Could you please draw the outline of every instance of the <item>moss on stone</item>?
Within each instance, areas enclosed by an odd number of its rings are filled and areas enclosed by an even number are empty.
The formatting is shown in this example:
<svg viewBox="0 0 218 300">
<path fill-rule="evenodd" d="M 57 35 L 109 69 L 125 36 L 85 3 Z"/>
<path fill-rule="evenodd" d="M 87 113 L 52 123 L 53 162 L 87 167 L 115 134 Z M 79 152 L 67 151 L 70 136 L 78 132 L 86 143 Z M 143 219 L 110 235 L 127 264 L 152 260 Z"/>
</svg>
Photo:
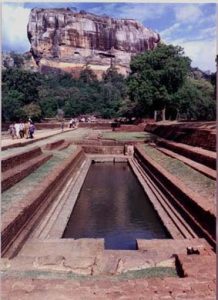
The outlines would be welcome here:
<svg viewBox="0 0 218 300">
<path fill-rule="evenodd" d="M 170 173 L 178 178 L 186 184 L 192 191 L 196 192 L 205 197 L 209 197 L 212 200 L 215 196 L 216 185 L 215 181 L 200 173 L 184 163 L 174 158 L 168 156 L 163 153 L 155 148 L 148 145 L 143 145 L 146 154 L 163 167 Z"/>
<path fill-rule="evenodd" d="M 55 150 L 52 151 L 53 157 L 37 169 L 32 173 L 3 193 L 2 192 L 1 201 L 1 213 L 3 214 L 9 208 L 11 204 L 19 201 L 26 195 L 34 189 L 39 183 L 43 181 L 45 177 L 49 175 L 60 163 L 76 150 L 77 146 L 73 145 L 72 145 L 67 148 L 61 151 Z M 52 153 L 50 152 L 48 151 L 48 153 Z"/>
<path fill-rule="evenodd" d="M 8 278 L 12 277 L 21 278 L 48 279 L 62 279 L 67 280 L 65 279 L 72 280 L 106 280 L 104 279 L 115 281 L 134 279 L 147 278 L 155 278 L 174 277 L 178 277 L 178 275 L 175 268 L 167 267 L 153 267 L 151 268 L 142 269 L 140 270 L 130 271 L 116 275 L 108 275 L 110 276 L 102 275 L 79 275 L 72 272 L 42 271 L 37 270 L 17 271 L 8 270 L 2 272 L 2 278 Z"/>
</svg>

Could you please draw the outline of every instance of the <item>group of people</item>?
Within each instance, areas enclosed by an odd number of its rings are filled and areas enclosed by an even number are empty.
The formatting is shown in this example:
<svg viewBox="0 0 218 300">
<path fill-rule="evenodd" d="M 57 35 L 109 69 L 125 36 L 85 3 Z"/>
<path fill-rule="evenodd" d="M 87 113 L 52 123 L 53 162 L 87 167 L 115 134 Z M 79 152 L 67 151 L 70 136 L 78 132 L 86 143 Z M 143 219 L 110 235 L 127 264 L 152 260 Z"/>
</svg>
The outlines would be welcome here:
<svg viewBox="0 0 218 300">
<path fill-rule="evenodd" d="M 78 124 L 78 122 L 79 122 L 77 118 L 72 118 L 69 123 L 69 128 L 76 128 Z"/>
<path fill-rule="evenodd" d="M 9 133 L 13 140 L 15 138 L 17 139 L 22 138 L 20 139 L 24 138 L 28 139 L 29 138 L 34 138 L 35 126 L 31 120 L 29 119 L 28 121 L 22 122 L 24 121 L 16 122 L 17 123 L 13 122 L 9 127 Z"/>
<path fill-rule="evenodd" d="M 81 115 L 83 116 L 79 116 L 78 118 L 72 118 L 69 122 L 69 128 L 77 128 L 79 123 L 80 122 L 84 123 L 88 122 L 86 123 L 91 123 L 96 121 L 96 117 L 95 116 L 91 116 Z"/>
</svg>

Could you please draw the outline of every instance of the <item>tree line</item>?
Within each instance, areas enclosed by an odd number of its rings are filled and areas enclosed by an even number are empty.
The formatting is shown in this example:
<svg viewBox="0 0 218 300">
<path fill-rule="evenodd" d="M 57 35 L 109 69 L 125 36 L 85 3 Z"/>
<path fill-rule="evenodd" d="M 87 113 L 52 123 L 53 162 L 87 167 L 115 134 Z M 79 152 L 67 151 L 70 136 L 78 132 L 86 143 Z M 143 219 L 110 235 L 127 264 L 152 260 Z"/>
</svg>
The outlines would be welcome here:
<svg viewBox="0 0 218 300">
<path fill-rule="evenodd" d="M 160 119 L 215 120 L 216 116 L 215 85 L 215 74 L 211 75 L 211 81 L 201 78 L 195 79 L 191 73 L 191 60 L 185 56 L 182 47 L 161 44 L 154 50 L 140 54 L 132 58 L 130 66 L 131 72 L 127 78 L 118 73 L 115 68 L 109 68 L 103 75 L 102 80 L 98 80 L 96 76 L 89 67 L 85 67 L 82 71 L 79 78 L 73 78 L 69 73 L 53 74 L 43 74 L 36 72 L 24 71 L 19 63 L 16 67 L 8 68 L 2 72 L 2 122 L 28 118 L 30 116 L 33 120 L 38 121 L 46 117 L 55 117 L 61 109 L 66 117 L 74 117 L 83 114 L 93 114 L 105 118 L 128 117 L 151 118 Z"/>
</svg>

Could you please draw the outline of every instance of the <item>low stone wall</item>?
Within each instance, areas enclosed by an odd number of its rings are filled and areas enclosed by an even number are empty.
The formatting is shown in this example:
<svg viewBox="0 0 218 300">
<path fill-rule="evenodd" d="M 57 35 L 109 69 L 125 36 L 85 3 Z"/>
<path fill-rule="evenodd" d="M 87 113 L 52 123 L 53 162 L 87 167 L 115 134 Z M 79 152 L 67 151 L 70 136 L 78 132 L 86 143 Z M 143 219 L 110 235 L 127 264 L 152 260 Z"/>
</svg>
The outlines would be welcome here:
<svg viewBox="0 0 218 300">
<path fill-rule="evenodd" d="M 82 145 L 82 147 L 85 153 L 96 154 L 102 154 L 115 155 L 124 154 L 124 146 L 106 146 L 88 145 Z"/>
<path fill-rule="evenodd" d="M 79 128 L 85 128 L 100 129 L 111 129 L 111 124 L 109 123 L 94 123 L 80 122 L 78 125 Z"/>
<path fill-rule="evenodd" d="M 134 154 L 136 158 L 151 177 L 157 185 L 165 194 L 167 193 L 170 200 L 172 204 L 191 225 L 193 229 L 198 232 L 200 236 L 204 237 L 210 242 L 213 247 L 215 246 L 216 219 L 214 211 L 210 211 L 207 207 L 204 207 L 200 204 L 205 203 L 204 199 L 201 199 L 201 196 L 193 192 L 188 188 L 186 187 L 184 183 L 177 178 L 171 174 L 145 154 L 143 150 L 140 146 L 136 146 Z M 179 202 L 175 200 L 175 199 L 179 199 Z"/>
<path fill-rule="evenodd" d="M 184 143 L 190 145 L 204 148 L 212 151 L 216 151 L 216 134 L 213 130 L 201 128 L 201 127 L 194 123 L 192 124 L 174 124 L 166 125 L 160 124 L 154 123 L 156 124 L 147 124 L 145 127 L 145 131 L 147 131 L 157 135 L 164 138 L 178 142 Z"/>
<path fill-rule="evenodd" d="M 29 222 L 33 222 L 34 217 L 42 206 L 44 207 L 48 206 L 61 190 L 67 178 L 72 171 L 72 168 L 78 163 L 79 159 L 84 153 L 80 147 L 66 160 L 60 165 L 50 174 L 33 190 L 27 195 L 19 202 L 15 204 L 4 214 L 2 218 L 1 237 L 1 244 L 3 256 L 8 249 L 16 239 L 21 232 L 24 235 L 28 235 L 30 231 L 23 230 Z"/>
<path fill-rule="evenodd" d="M 47 143 L 44 148 L 46 150 L 53 150 L 60 147 L 65 141 L 66 140 L 62 139 L 54 142 L 48 143 Z"/>
<path fill-rule="evenodd" d="M 2 172 L 1 188 L 2 192 L 3 192 L 11 187 L 29 175 L 46 162 L 52 157 L 52 154 L 46 155 L 47 154 L 42 154 L 44 155 L 41 155 L 35 159 L 31 160 L 24 164 L 19 167 L 16 167 L 3 173 Z"/>
<path fill-rule="evenodd" d="M 28 161 L 29 160 L 41 155 L 42 153 L 42 151 L 40 147 L 34 147 L 33 149 L 17 154 L 8 156 L 8 157 L 2 159 L 1 163 L 2 167 L 2 172 L 4 172 L 10 169 L 16 167 L 14 166 L 20 165 Z"/>
<path fill-rule="evenodd" d="M 136 125 L 128 125 L 124 124 L 117 128 L 116 129 L 115 131 L 120 132 L 143 132 L 144 130 L 145 125 L 143 122 L 142 124 Z"/>
<path fill-rule="evenodd" d="M 126 140 L 123 141 L 110 139 L 100 139 L 96 140 L 89 139 L 85 140 L 77 140 L 72 141 L 73 144 L 80 145 L 86 145 L 103 146 L 118 146 L 131 145 L 135 145 L 140 143 L 144 143 L 144 141 Z"/>
<path fill-rule="evenodd" d="M 185 156 L 199 163 L 209 167 L 215 170 L 216 170 L 216 156 L 214 152 L 210 153 L 210 151 L 203 150 L 201 151 L 197 151 L 197 149 L 194 149 L 187 145 L 179 144 L 180 143 L 175 143 L 165 140 L 161 139 L 156 141 L 156 144 L 159 146 L 172 150 L 177 153 Z"/>
</svg>

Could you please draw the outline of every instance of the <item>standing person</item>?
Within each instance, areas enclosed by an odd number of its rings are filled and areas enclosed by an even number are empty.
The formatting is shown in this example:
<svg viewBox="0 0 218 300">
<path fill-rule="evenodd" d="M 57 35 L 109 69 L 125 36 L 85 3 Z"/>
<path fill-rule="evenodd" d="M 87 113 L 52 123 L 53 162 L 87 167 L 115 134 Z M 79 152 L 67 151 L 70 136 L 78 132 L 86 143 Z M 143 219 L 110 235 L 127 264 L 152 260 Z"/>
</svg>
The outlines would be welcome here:
<svg viewBox="0 0 218 300">
<path fill-rule="evenodd" d="M 33 123 L 31 121 L 29 128 L 29 136 L 31 139 L 35 137 L 33 135 L 35 131 L 35 127 Z"/>
<path fill-rule="evenodd" d="M 29 129 L 30 123 L 26 121 L 25 120 L 24 127 L 24 136 L 27 140 L 29 137 Z"/>
<path fill-rule="evenodd" d="M 79 121 L 76 117 L 75 119 L 75 128 L 77 128 L 79 123 Z"/>
<path fill-rule="evenodd" d="M 73 122 L 73 118 L 72 118 L 69 123 L 69 128 L 72 128 Z"/>
<path fill-rule="evenodd" d="M 22 120 L 20 123 L 20 128 L 19 132 L 20 138 L 23 138 L 24 136 L 24 124 Z"/>
<path fill-rule="evenodd" d="M 9 126 L 9 133 L 11 136 L 13 140 L 16 135 L 16 132 L 14 122 Z"/>
<path fill-rule="evenodd" d="M 16 122 L 14 126 L 15 128 L 16 136 L 17 140 L 20 136 L 20 124 Z"/>
<path fill-rule="evenodd" d="M 62 133 L 64 130 L 64 124 L 65 126 L 64 121 L 63 119 L 61 122 L 61 127 Z"/>
</svg>

